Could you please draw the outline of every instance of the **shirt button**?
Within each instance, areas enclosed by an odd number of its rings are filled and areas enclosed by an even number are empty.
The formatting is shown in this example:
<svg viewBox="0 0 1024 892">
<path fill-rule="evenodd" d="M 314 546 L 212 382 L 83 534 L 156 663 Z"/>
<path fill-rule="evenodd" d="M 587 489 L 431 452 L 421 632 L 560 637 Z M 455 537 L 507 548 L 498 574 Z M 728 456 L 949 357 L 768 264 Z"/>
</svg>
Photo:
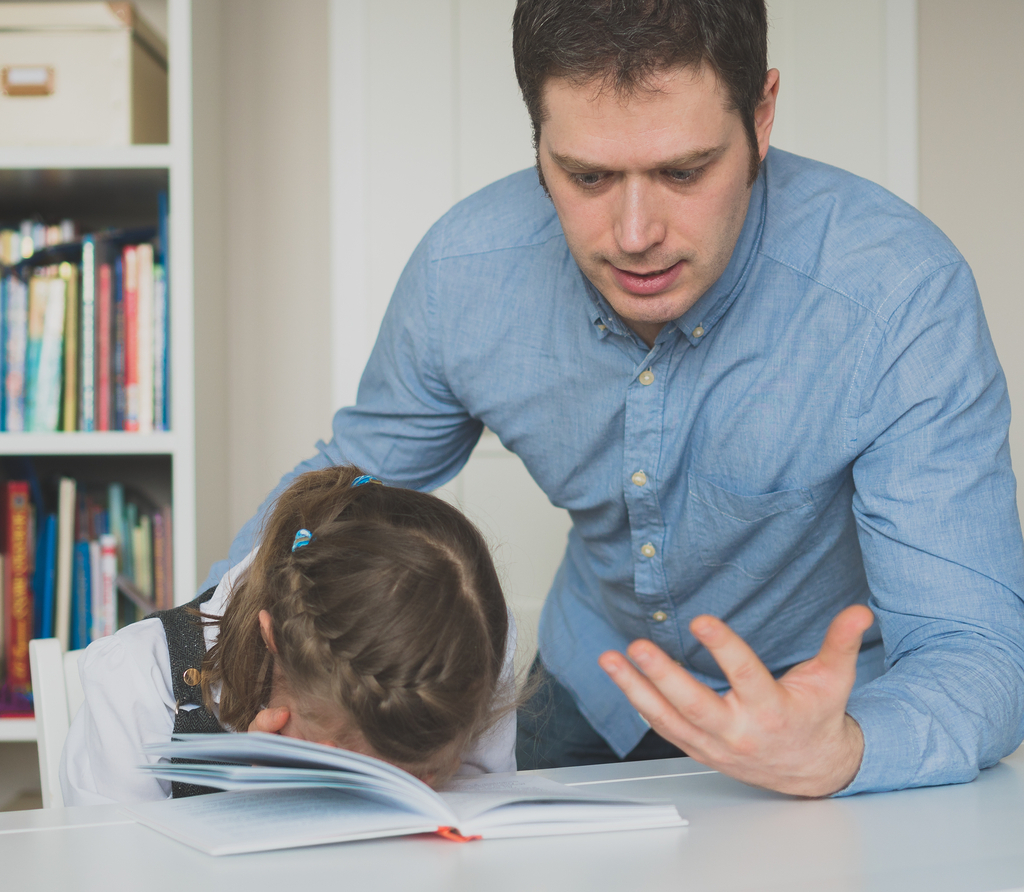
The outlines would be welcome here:
<svg viewBox="0 0 1024 892">
<path fill-rule="evenodd" d="M 659 623 L 664 622 L 668 619 L 668 615 L 664 612 L 659 610 L 652 614 L 652 618 L 654 621 Z"/>
<path fill-rule="evenodd" d="M 647 481 L 647 478 L 645 472 L 641 470 L 634 473 L 631 478 L 632 481 L 636 486 L 641 487 L 645 485 Z"/>
<path fill-rule="evenodd" d="M 640 383 L 646 386 L 651 384 L 654 380 L 654 373 L 649 369 L 643 372 L 639 375 L 639 379 Z"/>
<path fill-rule="evenodd" d="M 652 543 L 646 543 L 640 548 L 642 555 L 649 558 L 655 556 L 656 550 Z"/>
<path fill-rule="evenodd" d="M 692 332 L 692 337 L 700 339 L 705 333 L 705 329 L 701 326 L 697 326 Z"/>
</svg>

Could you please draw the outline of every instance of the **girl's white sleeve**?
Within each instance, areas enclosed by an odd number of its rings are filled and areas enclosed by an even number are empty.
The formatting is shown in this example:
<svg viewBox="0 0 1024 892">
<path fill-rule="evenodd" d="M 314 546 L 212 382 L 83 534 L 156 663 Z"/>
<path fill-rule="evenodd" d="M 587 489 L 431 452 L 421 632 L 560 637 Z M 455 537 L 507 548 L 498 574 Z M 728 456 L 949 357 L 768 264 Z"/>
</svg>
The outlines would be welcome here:
<svg viewBox="0 0 1024 892">
<path fill-rule="evenodd" d="M 166 637 L 161 620 L 153 618 L 130 625 L 113 635 L 93 642 L 79 658 L 79 671 L 86 699 L 71 724 L 61 759 L 60 780 L 65 806 L 134 802 L 171 798 L 170 782 L 155 779 L 135 769 L 140 763 L 158 761 L 156 757 L 143 755 L 142 746 L 147 743 L 169 741 L 174 724 L 174 705 Z"/>
<path fill-rule="evenodd" d="M 509 624 L 504 661 L 495 701 L 495 709 L 509 708 L 504 716 L 484 734 L 479 737 L 462 757 L 461 765 L 457 772 L 459 776 L 516 771 L 516 711 L 509 705 L 515 702 L 516 684 L 514 660 L 516 651 L 517 631 L 515 620 L 509 609 Z"/>
</svg>

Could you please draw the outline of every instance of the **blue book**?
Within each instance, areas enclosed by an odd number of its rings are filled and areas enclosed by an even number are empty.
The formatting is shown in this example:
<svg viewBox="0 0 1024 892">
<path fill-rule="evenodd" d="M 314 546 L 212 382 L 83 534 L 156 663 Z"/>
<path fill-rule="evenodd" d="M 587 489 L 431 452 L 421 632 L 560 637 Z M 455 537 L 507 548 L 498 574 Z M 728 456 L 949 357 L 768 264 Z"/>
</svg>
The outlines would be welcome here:
<svg viewBox="0 0 1024 892">
<path fill-rule="evenodd" d="M 47 637 L 44 633 L 44 600 L 43 595 L 44 585 L 45 563 L 44 557 L 47 551 L 46 538 L 48 524 L 46 516 L 40 515 L 37 520 L 35 535 L 35 549 L 32 582 L 34 623 L 34 630 L 33 637 L 40 638 Z M 42 510 L 39 502 L 35 502 L 38 512 Z"/>
<path fill-rule="evenodd" d="M 5 337 L 3 344 L 5 374 L 3 379 L 4 405 L 3 430 L 12 432 L 25 430 L 25 408 L 28 311 L 28 292 L 26 283 L 16 276 L 6 276 L 6 291 L 4 331 Z"/>
<path fill-rule="evenodd" d="M 75 542 L 74 551 L 71 644 L 71 649 L 85 648 L 90 642 L 90 632 L 92 624 L 92 616 L 91 565 L 88 541 Z"/>
<path fill-rule="evenodd" d="M 37 596 L 41 596 L 42 604 L 42 625 L 40 637 L 46 638 L 55 637 L 55 596 L 57 536 L 58 519 L 56 512 L 47 515 L 44 527 L 43 550 L 37 549 L 37 564 L 42 562 L 42 588 L 37 590 Z"/>
<path fill-rule="evenodd" d="M 81 283 L 81 305 L 79 359 L 80 370 L 79 381 L 79 430 L 87 432 L 95 431 L 96 383 L 96 329 L 96 248 L 94 236 L 86 236 L 82 242 Z"/>
<path fill-rule="evenodd" d="M 153 316 L 154 338 L 154 429 L 158 431 L 166 431 L 170 429 L 168 408 L 169 386 L 168 350 L 169 342 L 169 314 L 168 309 L 166 271 L 162 265 L 156 264 L 154 268 L 154 301 Z"/>
</svg>

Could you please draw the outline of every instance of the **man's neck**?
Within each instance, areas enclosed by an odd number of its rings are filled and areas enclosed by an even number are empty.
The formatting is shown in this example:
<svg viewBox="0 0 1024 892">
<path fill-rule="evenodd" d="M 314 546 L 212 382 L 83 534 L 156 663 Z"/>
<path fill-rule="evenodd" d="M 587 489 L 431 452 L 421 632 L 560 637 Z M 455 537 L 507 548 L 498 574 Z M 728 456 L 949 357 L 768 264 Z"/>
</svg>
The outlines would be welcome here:
<svg viewBox="0 0 1024 892">
<path fill-rule="evenodd" d="M 656 339 L 658 335 L 666 323 L 644 322 L 633 321 L 629 322 L 623 320 L 628 327 L 642 339 L 649 348 L 653 347 Z"/>
</svg>

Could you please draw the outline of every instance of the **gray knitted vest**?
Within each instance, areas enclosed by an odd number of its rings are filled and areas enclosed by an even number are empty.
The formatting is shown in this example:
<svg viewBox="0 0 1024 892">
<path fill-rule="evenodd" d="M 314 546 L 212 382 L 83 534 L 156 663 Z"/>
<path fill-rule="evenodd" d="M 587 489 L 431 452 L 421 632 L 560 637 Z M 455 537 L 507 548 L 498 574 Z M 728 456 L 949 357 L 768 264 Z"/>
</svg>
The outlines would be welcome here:
<svg viewBox="0 0 1024 892">
<path fill-rule="evenodd" d="M 189 733 L 213 733 L 224 732 L 216 718 L 203 704 L 201 687 L 199 679 L 206 650 L 202 621 L 188 609 L 198 609 L 213 596 L 216 588 L 210 588 L 188 604 L 151 614 L 162 622 L 167 638 L 172 686 L 175 706 L 174 734 Z M 221 792 L 213 788 L 172 781 L 172 794 L 175 798 Z M 182 761 L 173 758 L 172 762 Z"/>
</svg>

